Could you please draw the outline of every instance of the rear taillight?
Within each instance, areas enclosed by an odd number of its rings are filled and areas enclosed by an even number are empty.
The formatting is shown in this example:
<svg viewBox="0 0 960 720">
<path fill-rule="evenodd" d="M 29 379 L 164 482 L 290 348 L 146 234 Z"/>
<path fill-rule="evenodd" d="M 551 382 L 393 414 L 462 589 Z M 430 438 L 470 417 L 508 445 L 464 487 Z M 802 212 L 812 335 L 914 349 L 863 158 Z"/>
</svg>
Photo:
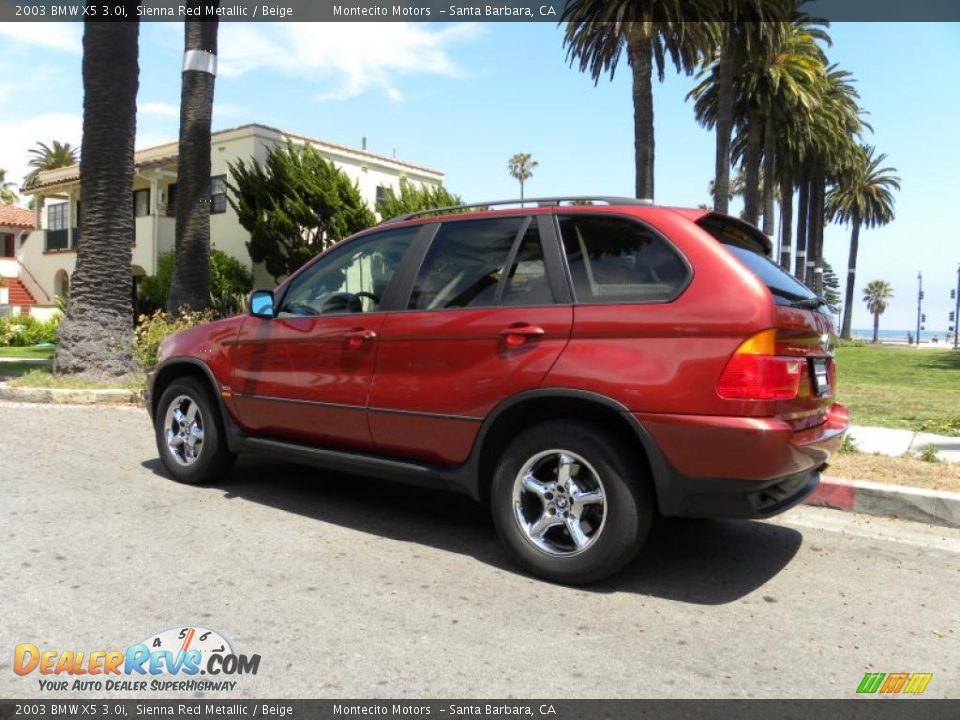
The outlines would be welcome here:
<svg viewBox="0 0 960 720">
<path fill-rule="evenodd" d="M 740 345 L 727 363 L 717 383 L 717 393 L 721 398 L 741 400 L 786 400 L 796 397 L 801 379 L 803 359 L 793 357 L 780 357 L 775 355 L 776 329 L 769 329 L 753 335 Z"/>
</svg>

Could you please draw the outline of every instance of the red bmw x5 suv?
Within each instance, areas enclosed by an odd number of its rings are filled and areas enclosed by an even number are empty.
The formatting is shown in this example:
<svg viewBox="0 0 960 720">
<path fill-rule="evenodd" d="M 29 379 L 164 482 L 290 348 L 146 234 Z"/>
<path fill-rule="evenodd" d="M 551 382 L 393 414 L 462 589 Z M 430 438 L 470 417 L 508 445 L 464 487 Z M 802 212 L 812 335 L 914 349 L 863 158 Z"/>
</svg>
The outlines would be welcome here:
<svg viewBox="0 0 960 720">
<path fill-rule="evenodd" d="M 759 230 L 737 219 L 705 211 L 651 206 L 635 199 L 599 198 L 587 206 L 553 198 L 507 209 L 424 214 L 400 218 L 351 237 L 319 256 L 274 290 L 252 293 L 249 314 L 182 331 L 164 341 L 146 392 L 161 460 L 174 479 L 194 484 L 223 478 L 237 453 L 257 453 L 327 468 L 459 491 L 490 505 L 497 532 L 506 550 L 527 570 L 554 581 L 583 584 L 608 576 L 624 566 L 643 544 L 655 514 L 694 517 L 767 517 L 791 507 L 810 493 L 848 425 L 846 408 L 834 402 L 835 369 L 830 344 L 832 323 L 820 298 L 768 259 L 770 242 Z"/>
</svg>

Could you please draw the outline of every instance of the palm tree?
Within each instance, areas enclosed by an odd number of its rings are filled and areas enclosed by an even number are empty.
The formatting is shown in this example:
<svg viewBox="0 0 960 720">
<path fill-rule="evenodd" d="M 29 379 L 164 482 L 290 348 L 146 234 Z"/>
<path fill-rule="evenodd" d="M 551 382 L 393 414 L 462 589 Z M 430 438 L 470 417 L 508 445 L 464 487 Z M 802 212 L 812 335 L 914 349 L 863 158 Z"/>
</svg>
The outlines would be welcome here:
<svg viewBox="0 0 960 720">
<path fill-rule="evenodd" d="M 726 214 L 729 210 L 729 197 L 731 145 L 736 103 L 735 78 L 738 70 L 744 66 L 747 57 L 761 48 L 777 44 L 782 27 L 782 20 L 786 20 L 793 7 L 793 0 L 727 0 L 717 8 L 724 17 L 717 27 L 719 31 L 718 42 L 719 51 L 714 58 L 714 68 L 716 72 L 717 92 L 716 110 L 713 123 L 716 129 L 715 179 L 714 210 Z"/>
<path fill-rule="evenodd" d="M 523 200 L 524 196 L 524 185 L 526 181 L 532 177 L 532 169 L 538 166 L 538 162 L 532 159 L 532 155 L 528 153 L 517 153 L 510 157 L 508 161 L 508 173 L 520 183 L 520 199 Z"/>
<path fill-rule="evenodd" d="M 885 280 L 873 280 L 868 283 L 863 292 L 863 298 L 868 308 L 874 319 L 873 328 L 873 343 L 878 343 L 879 325 L 879 321 L 880 315 L 884 313 L 888 306 L 889 302 L 893 297 L 893 290 L 891 285 Z"/>
<path fill-rule="evenodd" d="M 15 190 L 17 184 L 6 180 L 6 169 L 0 167 L 0 204 L 7 205 L 13 205 L 18 201 L 18 196 Z"/>
<path fill-rule="evenodd" d="M 168 298 L 167 311 L 175 315 L 182 306 L 201 311 L 210 305 L 211 128 L 217 53 L 218 26 L 216 11 L 220 0 L 190 0 L 189 6 L 202 13 L 204 20 L 185 20 L 185 58 L 182 79 L 175 234 L 175 267 Z"/>
<path fill-rule="evenodd" d="M 36 142 L 36 147 L 27 151 L 33 156 L 28 163 L 34 169 L 24 178 L 24 185 L 29 186 L 35 183 L 40 171 L 55 169 L 75 165 L 78 160 L 78 149 L 67 142 L 62 143 L 54 139 L 50 146 L 43 142 Z"/>
<path fill-rule="evenodd" d="M 633 79 L 634 135 L 636 176 L 635 193 L 638 198 L 654 199 L 654 158 L 655 152 L 652 77 L 655 67 L 660 81 L 664 79 L 666 62 L 670 59 L 677 70 L 691 74 L 703 57 L 715 49 L 718 30 L 718 23 L 704 22 L 709 14 L 716 14 L 713 3 L 708 0 L 692 0 L 682 3 L 671 0 L 570 0 L 565 6 L 560 19 L 567 22 L 565 43 L 569 63 L 577 61 L 582 72 L 588 71 L 595 82 L 607 71 L 613 77 L 621 56 L 626 53 Z"/>
<path fill-rule="evenodd" d="M 82 75 L 84 92 L 83 111 L 83 142 L 80 161 L 81 200 L 84 210 L 84 239 L 78 246 L 76 269 L 72 277 L 70 306 L 60 328 L 54 363 L 54 371 L 101 376 L 126 376 L 135 370 L 131 329 L 132 307 L 131 249 L 134 242 L 134 221 L 130 205 L 130 194 L 134 173 L 134 144 L 136 124 L 136 99 L 139 77 L 138 57 L 139 21 L 116 22 L 86 21 L 83 39 Z"/>
<path fill-rule="evenodd" d="M 886 154 L 874 155 L 874 147 L 861 146 L 856 162 L 851 164 L 826 196 L 826 214 L 831 220 L 852 225 L 848 266 L 848 271 L 841 336 L 846 339 L 850 338 L 852 309 L 860 229 L 864 227 L 873 228 L 888 224 L 895 218 L 893 190 L 900 190 L 900 178 L 894 174 L 897 169 L 881 166 L 886 160 Z"/>
</svg>

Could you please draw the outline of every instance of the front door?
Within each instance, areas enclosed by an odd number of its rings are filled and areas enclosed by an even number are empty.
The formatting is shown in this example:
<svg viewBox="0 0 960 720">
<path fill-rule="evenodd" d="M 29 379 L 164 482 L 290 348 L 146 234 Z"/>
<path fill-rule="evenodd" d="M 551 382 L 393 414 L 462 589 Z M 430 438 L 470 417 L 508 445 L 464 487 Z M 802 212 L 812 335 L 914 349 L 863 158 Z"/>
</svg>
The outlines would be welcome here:
<svg viewBox="0 0 960 720">
<path fill-rule="evenodd" d="M 232 384 L 238 415 L 243 427 L 253 433 L 330 446 L 369 450 L 371 438 L 365 410 L 370 387 L 376 350 L 386 313 L 379 306 L 399 265 L 418 228 L 380 231 L 360 238 L 334 250 L 296 276 L 278 300 L 276 318 L 247 317 L 238 336 Z"/>
</svg>

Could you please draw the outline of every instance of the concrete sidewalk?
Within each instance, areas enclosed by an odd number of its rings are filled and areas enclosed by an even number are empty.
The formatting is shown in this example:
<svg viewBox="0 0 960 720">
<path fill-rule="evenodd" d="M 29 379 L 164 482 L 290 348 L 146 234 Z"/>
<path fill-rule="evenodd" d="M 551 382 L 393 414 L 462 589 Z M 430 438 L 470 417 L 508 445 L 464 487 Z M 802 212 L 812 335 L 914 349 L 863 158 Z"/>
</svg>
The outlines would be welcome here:
<svg viewBox="0 0 960 720">
<path fill-rule="evenodd" d="M 960 438 L 905 430 L 851 425 L 849 434 L 860 451 L 866 453 L 877 453 L 890 456 L 899 456 L 909 452 L 916 454 L 926 445 L 934 446 L 940 459 L 946 462 L 960 462 Z"/>
</svg>

